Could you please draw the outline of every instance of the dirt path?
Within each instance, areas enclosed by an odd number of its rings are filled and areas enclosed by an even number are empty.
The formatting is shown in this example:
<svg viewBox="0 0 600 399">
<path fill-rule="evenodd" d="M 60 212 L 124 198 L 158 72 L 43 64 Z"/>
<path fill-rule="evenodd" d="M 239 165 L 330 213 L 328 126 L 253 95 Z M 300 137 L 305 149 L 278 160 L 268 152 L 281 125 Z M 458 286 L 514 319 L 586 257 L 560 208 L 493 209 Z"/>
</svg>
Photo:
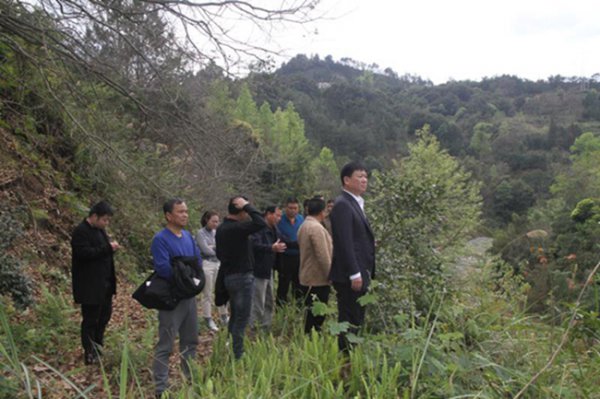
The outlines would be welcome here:
<svg viewBox="0 0 600 399">
<path fill-rule="evenodd" d="M 465 245 L 465 253 L 456 260 L 455 264 L 450 267 L 454 269 L 454 275 L 458 282 L 463 282 L 473 273 L 480 273 L 479 264 L 486 256 L 486 251 L 491 248 L 493 239 L 489 237 L 478 237 L 471 240 Z"/>
</svg>

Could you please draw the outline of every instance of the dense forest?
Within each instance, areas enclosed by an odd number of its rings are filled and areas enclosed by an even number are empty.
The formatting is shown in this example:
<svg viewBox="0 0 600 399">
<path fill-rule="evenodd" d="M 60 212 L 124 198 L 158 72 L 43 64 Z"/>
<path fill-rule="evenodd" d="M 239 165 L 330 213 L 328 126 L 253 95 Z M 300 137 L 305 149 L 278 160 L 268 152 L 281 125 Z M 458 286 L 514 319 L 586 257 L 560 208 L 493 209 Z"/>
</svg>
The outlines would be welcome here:
<svg viewBox="0 0 600 399">
<path fill-rule="evenodd" d="M 226 34 L 224 12 L 259 23 L 303 23 L 317 2 L 302 1 L 289 8 L 259 8 L 244 2 L 190 3 L 184 14 L 177 3 L 158 1 L 75 2 L 68 0 L 42 0 L 34 6 L 22 1 L 0 0 L 0 364 L 0 398 L 27 397 L 135 398 L 151 396 L 150 366 L 157 325 L 155 312 L 142 308 L 129 297 L 151 268 L 149 243 L 164 221 L 160 209 L 164 200 L 179 195 L 190 205 L 190 231 L 199 228 L 199 215 L 209 208 L 224 212 L 228 197 L 243 192 L 259 207 L 282 203 L 286 197 L 335 196 L 339 190 L 339 167 L 349 160 L 362 160 L 371 172 L 366 209 L 376 233 L 378 280 L 363 302 L 369 306 L 367 326 L 351 356 L 351 375 L 343 375 L 345 359 L 337 350 L 335 335 L 348 327 L 335 322 L 335 305 L 318 304 L 319 311 L 329 316 L 324 333 L 305 337 L 300 330 L 302 314 L 292 306 L 278 311 L 271 335 L 249 337 L 247 356 L 238 364 L 229 355 L 226 331 L 216 334 L 203 330 L 194 378 L 188 382 L 174 369 L 173 397 L 250 398 L 425 397 L 598 397 L 600 299 L 596 277 L 600 231 L 600 79 L 554 76 L 536 82 L 501 74 L 478 81 L 451 81 L 441 85 L 355 60 L 300 54 L 275 69 L 268 69 L 268 51 Z M 78 310 L 71 301 L 69 237 L 92 203 L 107 199 L 117 209 L 109 232 L 125 247 L 117 256 L 119 288 L 102 368 L 93 370 L 83 365 L 78 342 Z M 233 76 L 222 66 L 248 54 L 256 58 L 247 76 Z M 207 39 L 201 48 L 192 40 L 193 30 Z"/>
</svg>

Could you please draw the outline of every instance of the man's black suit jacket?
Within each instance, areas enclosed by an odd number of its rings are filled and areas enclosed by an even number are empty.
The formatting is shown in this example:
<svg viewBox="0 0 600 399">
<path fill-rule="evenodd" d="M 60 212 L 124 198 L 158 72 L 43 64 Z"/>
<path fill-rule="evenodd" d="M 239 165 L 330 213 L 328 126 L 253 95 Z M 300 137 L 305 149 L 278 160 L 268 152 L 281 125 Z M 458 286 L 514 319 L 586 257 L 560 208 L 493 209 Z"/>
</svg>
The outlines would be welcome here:
<svg viewBox="0 0 600 399">
<path fill-rule="evenodd" d="M 375 245 L 374 234 L 364 213 L 355 199 L 346 191 L 336 198 L 330 217 L 333 235 L 333 257 L 329 280 L 335 283 L 350 283 L 350 276 L 360 272 L 363 280 L 363 291 L 367 289 L 371 280 L 375 275 Z"/>
</svg>

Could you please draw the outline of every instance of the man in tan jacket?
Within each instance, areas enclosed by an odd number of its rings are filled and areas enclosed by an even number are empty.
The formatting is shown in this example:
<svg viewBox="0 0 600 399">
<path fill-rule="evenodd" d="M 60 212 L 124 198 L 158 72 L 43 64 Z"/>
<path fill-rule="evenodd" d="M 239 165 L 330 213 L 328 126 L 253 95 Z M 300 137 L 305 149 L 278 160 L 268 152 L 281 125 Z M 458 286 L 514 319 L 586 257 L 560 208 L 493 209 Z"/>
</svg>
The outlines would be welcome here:
<svg viewBox="0 0 600 399">
<path fill-rule="evenodd" d="M 306 313 L 305 332 L 309 333 L 313 328 L 320 332 L 325 316 L 316 316 L 311 312 L 314 299 L 327 304 L 330 291 L 329 273 L 331 265 L 333 248 L 331 236 L 322 224 L 325 217 L 325 202 L 318 198 L 313 198 L 307 203 L 308 215 L 298 231 L 298 241 L 300 253 L 299 281 L 305 296 Z"/>
</svg>

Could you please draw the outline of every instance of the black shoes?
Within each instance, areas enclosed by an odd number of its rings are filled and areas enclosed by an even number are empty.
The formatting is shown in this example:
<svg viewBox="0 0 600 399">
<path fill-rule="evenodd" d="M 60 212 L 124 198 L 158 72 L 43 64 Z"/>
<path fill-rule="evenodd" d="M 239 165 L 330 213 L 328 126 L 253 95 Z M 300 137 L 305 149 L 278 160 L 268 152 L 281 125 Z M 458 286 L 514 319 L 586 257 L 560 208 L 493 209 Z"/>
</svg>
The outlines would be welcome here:
<svg viewBox="0 0 600 399">
<path fill-rule="evenodd" d="M 100 357 L 103 355 L 102 350 L 102 345 L 94 343 L 93 348 L 89 351 L 85 351 L 85 347 L 84 350 L 84 361 L 85 365 L 89 365 L 98 364 L 99 362 Z"/>
<path fill-rule="evenodd" d="M 84 361 L 85 365 L 89 365 L 98 364 L 99 362 L 99 358 L 97 354 L 95 353 L 85 353 L 84 356 Z"/>
</svg>

